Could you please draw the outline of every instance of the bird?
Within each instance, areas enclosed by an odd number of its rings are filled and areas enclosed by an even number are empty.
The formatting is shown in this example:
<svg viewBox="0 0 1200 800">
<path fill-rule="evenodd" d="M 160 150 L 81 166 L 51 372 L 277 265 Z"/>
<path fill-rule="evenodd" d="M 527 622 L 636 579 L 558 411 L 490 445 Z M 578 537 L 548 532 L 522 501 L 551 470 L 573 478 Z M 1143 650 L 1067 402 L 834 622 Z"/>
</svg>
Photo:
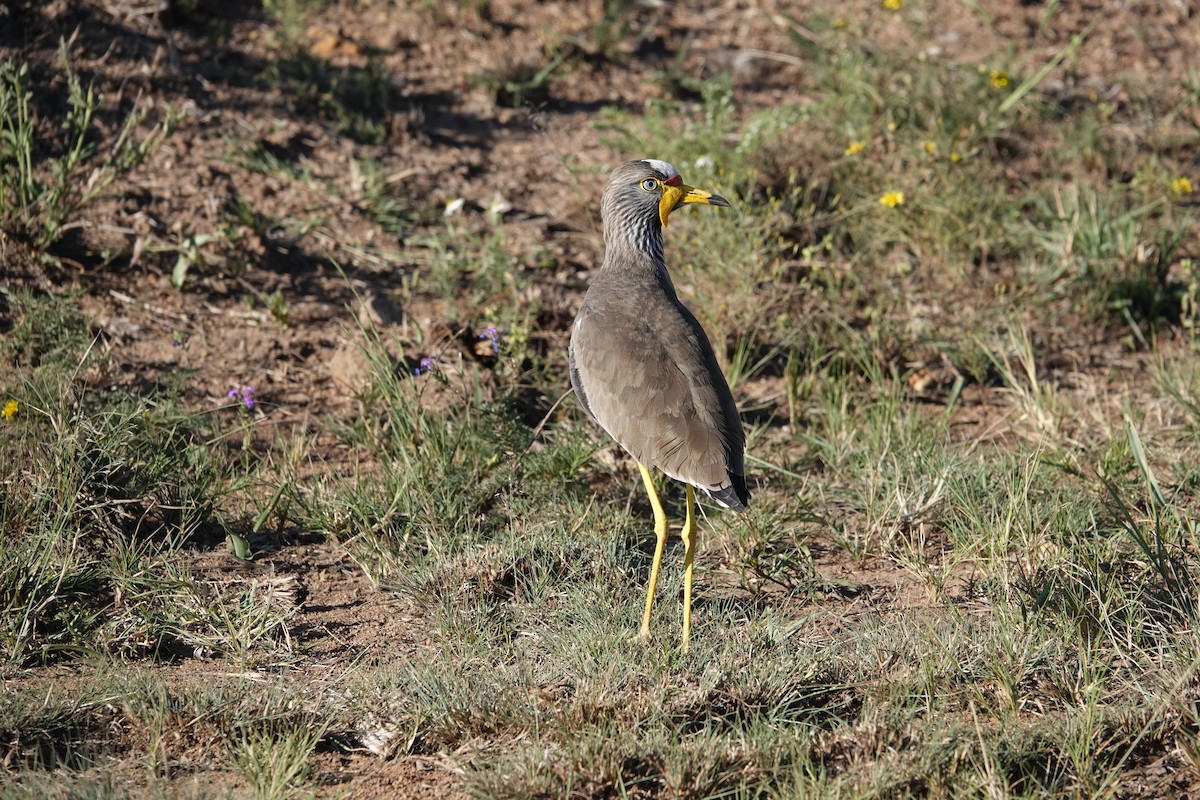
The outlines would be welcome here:
<svg viewBox="0 0 1200 800">
<path fill-rule="evenodd" d="M 690 636 L 692 583 L 696 541 L 695 488 L 721 506 L 739 513 L 747 509 L 751 497 L 745 479 L 745 436 L 734 399 L 703 327 L 679 299 L 666 266 L 663 233 L 671 213 L 686 204 L 730 207 L 723 197 L 685 184 L 674 165 L 658 159 L 628 161 L 613 169 L 601 197 L 600 206 L 605 256 L 585 295 L 572 327 L 568 355 L 570 382 L 583 410 L 636 460 L 654 517 L 656 541 L 639 638 L 648 639 L 656 588 L 669 526 L 650 471 L 651 467 L 686 485 L 686 510 L 681 535 L 684 546 L 684 581 L 682 651 L 687 652 Z"/>
</svg>

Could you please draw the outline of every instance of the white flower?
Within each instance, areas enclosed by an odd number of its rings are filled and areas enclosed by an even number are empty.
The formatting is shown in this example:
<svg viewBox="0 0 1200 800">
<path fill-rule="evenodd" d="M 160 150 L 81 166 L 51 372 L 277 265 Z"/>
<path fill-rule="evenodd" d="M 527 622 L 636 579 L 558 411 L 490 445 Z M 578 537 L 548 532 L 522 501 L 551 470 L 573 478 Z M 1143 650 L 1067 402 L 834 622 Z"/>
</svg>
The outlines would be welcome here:
<svg viewBox="0 0 1200 800">
<path fill-rule="evenodd" d="M 695 160 L 694 165 L 696 169 L 704 169 L 709 168 L 713 165 L 713 161 L 711 157 L 707 155 L 702 155 Z"/>
<path fill-rule="evenodd" d="M 459 213 L 465 204 L 465 199 L 458 197 L 446 202 L 443 213 L 443 216 L 448 217 L 453 215 Z"/>
<path fill-rule="evenodd" d="M 489 216 L 494 220 L 500 217 L 505 213 L 511 210 L 512 206 L 502 197 L 497 193 L 489 204 L 487 212 Z"/>
</svg>

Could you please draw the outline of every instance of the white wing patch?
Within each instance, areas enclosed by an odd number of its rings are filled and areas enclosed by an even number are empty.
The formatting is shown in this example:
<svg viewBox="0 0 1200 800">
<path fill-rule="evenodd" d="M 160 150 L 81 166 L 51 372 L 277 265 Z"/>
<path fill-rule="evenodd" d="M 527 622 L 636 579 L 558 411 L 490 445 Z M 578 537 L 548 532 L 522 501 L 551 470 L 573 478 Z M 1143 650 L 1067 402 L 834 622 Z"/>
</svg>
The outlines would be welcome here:
<svg viewBox="0 0 1200 800">
<path fill-rule="evenodd" d="M 648 164 L 667 179 L 675 177 L 680 177 L 680 174 L 676 167 L 669 163 L 658 159 L 643 159 L 644 162 Z"/>
</svg>

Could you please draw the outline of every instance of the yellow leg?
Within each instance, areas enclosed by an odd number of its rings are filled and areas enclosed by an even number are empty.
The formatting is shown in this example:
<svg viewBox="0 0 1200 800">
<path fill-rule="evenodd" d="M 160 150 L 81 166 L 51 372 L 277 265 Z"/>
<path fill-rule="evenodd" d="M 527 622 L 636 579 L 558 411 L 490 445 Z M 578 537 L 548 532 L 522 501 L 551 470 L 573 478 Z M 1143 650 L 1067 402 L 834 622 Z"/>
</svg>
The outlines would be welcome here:
<svg viewBox="0 0 1200 800">
<path fill-rule="evenodd" d="M 647 593 L 644 615 L 639 635 L 643 640 L 649 636 L 649 629 L 653 603 L 668 531 L 668 522 L 660 501 L 651 476 L 646 467 L 639 462 L 638 466 L 653 510 L 655 521 L 655 532 L 657 539 Z"/>
<path fill-rule="evenodd" d="M 683 652 L 687 652 L 689 643 L 693 578 L 693 567 L 695 551 L 695 544 L 696 520 L 694 512 L 694 490 L 691 484 L 686 484 L 686 515 L 684 524 L 681 534 L 685 550 L 684 595 L 682 645 Z"/>
</svg>

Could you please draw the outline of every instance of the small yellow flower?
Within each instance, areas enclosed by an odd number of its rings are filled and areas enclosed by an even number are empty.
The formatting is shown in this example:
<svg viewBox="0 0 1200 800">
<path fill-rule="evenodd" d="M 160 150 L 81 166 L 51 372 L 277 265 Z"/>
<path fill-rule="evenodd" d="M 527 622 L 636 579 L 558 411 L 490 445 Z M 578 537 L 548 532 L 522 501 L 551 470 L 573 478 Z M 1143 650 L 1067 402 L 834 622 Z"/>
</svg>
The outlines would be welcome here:
<svg viewBox="0 0 1200 800">
<path fill-rule="evenodd" d="M 891 191 L 884 194 L 879 198 L 879 202 L 886 207 L 893 208 L 903 204 L 905 199 L 903 191 Z"/>
<path fill-rule="evenodd" d="M 992 85 L 997 88 L 1004 88 L 1008 86 L 1010 82 L 1010 78 L 1008 74 L 999 70 L 993 70 L 990 75 Z"/>
<path fill-rule="evenodd" d="M 952 151 L 949 158 L 952 163 L 958 163 L 962 158 L 960 153 L 956 151 Z"/>
<path fill-rule="evenodd" d="M 4 405 L 2 410 L 0 410 L 0 416 L 4 419 L 9 419 L 16 415 L 19 411 L 19 403 L 15 400 L 9 399 Z"/>
<path fill-rule="evenodd" d="M 924 149 L 928 154 L 932 155 L 936 154 L 938 147 L 936 142 L 931 140 L 923 142 Z"/>
<path fill-rule="evenodd" d="M 1185 176 L 1181 176 L 1174 179 L 1171 183 L 1171 191 L 1175 194 L 1181 196 L 1191 194 L 1194 189 L 1193 185 L 1189 178 Z"/>
<path fill-rule="evenodd" d="M 837 17 L 834 21 L 834 27 L 837 29 L 845 29 L 847 26 L 847 20 L 843 17 Z"/>
<path fill-rule="evenodd" d="M 851 142 L 850 142 L 844 151 L 844 157 L 851 157 L 863 151 L 866 147 L 866 142 L 861 140 L 856 140 Z"/>
<path fill-rule="evenodd" d="M 901 9 L 903 5 L 903 0 L 882 0 L 881 6 L 885 9 L 891 11 L 897 11 Z"/>
</svg>

